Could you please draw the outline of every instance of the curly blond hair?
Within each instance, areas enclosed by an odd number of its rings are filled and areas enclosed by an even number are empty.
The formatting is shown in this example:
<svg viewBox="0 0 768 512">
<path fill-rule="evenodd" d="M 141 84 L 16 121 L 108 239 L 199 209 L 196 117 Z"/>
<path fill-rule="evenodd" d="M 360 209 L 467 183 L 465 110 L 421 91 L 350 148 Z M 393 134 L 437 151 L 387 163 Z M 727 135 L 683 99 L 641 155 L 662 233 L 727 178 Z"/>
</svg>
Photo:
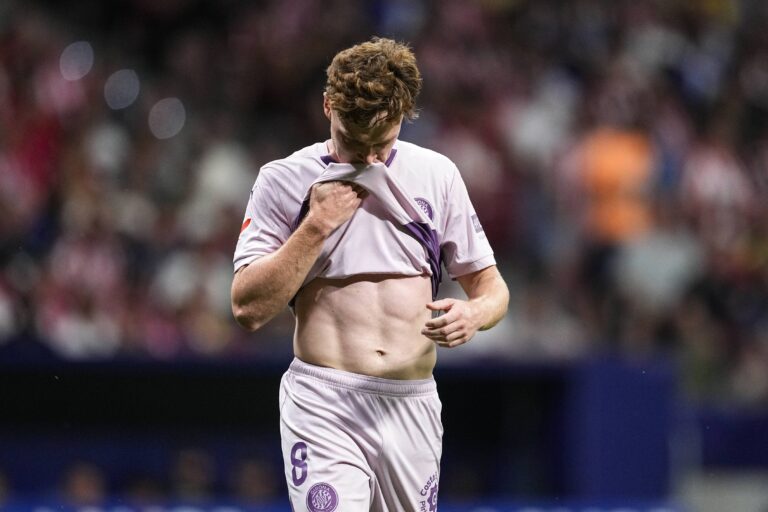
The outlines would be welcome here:
<svg viewBox="0 0 768 512">
<path fill-rule="evenodd" d="M 391 122 L 403 118 L 412 120 L 419 116 L 416 110 L 416 98 L 421 90 L 422 80 L 416 62 L 415 55 L 407 44 L 384 38 L 375 37 L 368 41 L 338 52 L 327 69 L 327 79 L 325 91 L 331 107 L 338 115 L 346 127 L 365 130 L 382 122 Z"/>
</svg>

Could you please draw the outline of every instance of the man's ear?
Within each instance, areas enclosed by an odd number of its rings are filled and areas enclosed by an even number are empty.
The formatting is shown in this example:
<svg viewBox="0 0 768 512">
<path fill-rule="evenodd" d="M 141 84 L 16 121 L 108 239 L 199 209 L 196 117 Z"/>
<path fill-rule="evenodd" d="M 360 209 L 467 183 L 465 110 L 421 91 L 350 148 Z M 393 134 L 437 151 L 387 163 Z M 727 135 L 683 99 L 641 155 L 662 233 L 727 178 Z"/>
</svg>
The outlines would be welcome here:
<svg viewBox="0 0 768 512">
<path fill-rule="evenodd" d="M 331 116 L 331 109 L 330 102 L 327 96 L 327 93 L 323 92 L 323 110 L 325 114 L 325 115 L 328 119 L 330 122 Z"/>
</svg>

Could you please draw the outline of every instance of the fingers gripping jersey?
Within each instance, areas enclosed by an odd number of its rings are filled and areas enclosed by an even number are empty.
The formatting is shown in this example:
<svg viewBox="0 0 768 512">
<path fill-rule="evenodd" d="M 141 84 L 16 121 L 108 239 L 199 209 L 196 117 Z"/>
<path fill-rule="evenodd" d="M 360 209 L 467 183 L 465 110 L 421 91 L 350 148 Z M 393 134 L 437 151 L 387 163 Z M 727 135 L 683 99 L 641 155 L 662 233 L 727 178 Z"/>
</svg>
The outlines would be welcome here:
<svg viewBox="0 0 768 512">
<path fill-rule="evenodd" d="M 496 264 L 493 253 L 472 206 L 465 186 L 456 166 L 447 158 L 433 151 L 398 140 L 386 171 L 393 174 L 402 188 L 429 219 L 435 231 L 441 259 L 449 275 L 453 278 Z M 320 255 L 310 271 L 304 284 L 317 277 L 340 279 L 359 274 L 434 275 L 434 254 L 430 260 L 430 250 L 385 203 L 372 194 L 366 198 L 351 219 L 337 229 L 326 241 Z M 309 188 L 326 170 L 331 163 L 324 143 L 317 143 L 280 160 L 271 162 L 262 167 L 252 190 L 234 257 L 235 270 L 279 249 L 291 234 Z"/>
<path fill-rule="evenodd" d="M 385 209 L 391 222 L 395 222 L 407 230 L 414 238 L 420 242 L 426 251 L 430 267 L 433 294 L 433 300 L 436 296 L 442 274 L 441 267 L 439 240 L 431 219 L 415 198 L 411 198 L 394 173 L 390 172 L 384 163 L 351 165 L 331 162 L 313 184 L 332 181 L 346 181 L 358 184 L 370 193 Z M 295 231 L 309 210 L 311 188 L 306 194 L 299 215 L 293 225 Z M 306 279 L 311 281 L 315 276 L 309 274 Z M 340 237 L 343 231 L 331 236 Z M 393 150 L 392 155 L 397 154 Z"/>
</svg>

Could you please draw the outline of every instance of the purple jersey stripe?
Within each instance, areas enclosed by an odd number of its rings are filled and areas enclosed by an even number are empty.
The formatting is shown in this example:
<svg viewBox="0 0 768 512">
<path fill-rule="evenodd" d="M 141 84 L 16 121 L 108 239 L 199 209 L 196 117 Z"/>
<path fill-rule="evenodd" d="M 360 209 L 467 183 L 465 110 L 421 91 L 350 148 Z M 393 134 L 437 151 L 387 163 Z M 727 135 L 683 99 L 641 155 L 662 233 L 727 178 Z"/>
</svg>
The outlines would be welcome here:
<svg viewBox="0 0 768 512">
<path fill-rule="evenodd" d="M 440 247 L 437 233 L 426 224 L 413 221 L 404 226 L 425 248 L 427 252 L 430 268 L 432 272 L 431 279 L 433 300 L 436 298 L 441 280 L 441 268 Z"/>
<path fill-rule="evenodd" d="M 386 166 L 389 167 L 394 159 L 397 152 L 397 150 L 393 148 L 390 153 L 385 163 Z"/>
</svg>

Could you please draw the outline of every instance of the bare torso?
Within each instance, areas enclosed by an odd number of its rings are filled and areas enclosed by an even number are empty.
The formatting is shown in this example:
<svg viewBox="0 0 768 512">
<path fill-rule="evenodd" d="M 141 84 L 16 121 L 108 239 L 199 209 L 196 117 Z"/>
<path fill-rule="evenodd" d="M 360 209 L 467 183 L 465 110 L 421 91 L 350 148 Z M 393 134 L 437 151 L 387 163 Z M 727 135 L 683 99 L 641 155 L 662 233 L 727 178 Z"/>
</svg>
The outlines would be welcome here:
<svg viewBox="0 0 768 512">
<path fill-rule="evenodd" d="M 373 376 L 395 379 L 422 379 L 431 376 L 436 360 L 435 344 L 420 333 L 431 314 L 425 305 L 432 300 L 430 278 L 426 276 L 409 277 L 386 275 L 361 275 L 341 280 L 315 279 L 301 290 L 296 301 L 297 326 L 294 341 L 294 350 L 297 357 L 308 363 Z"/>
</svg>

